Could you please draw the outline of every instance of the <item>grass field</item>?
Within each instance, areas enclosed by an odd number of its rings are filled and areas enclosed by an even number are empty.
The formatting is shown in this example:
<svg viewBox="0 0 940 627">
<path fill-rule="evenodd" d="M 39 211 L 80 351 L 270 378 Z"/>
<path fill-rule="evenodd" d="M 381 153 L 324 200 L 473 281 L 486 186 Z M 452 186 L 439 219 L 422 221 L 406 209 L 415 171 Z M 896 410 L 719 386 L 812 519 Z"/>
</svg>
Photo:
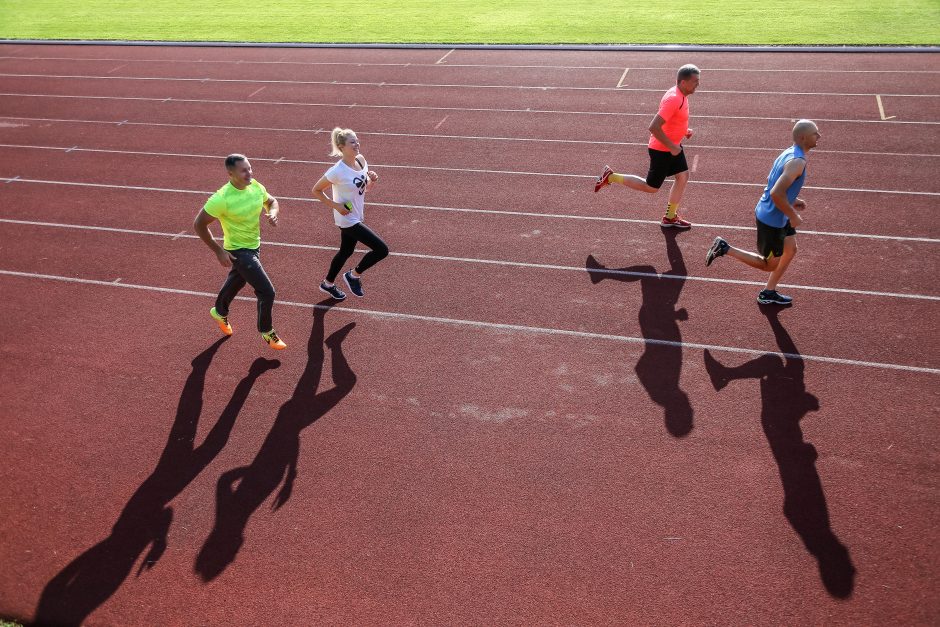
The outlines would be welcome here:
<svg viewBox="0 0 940 627">
<path fill-rule="evenodd" d="M 168 40 L 173 41 L 227 41 L 389 43 L 608 43 L 775 44 L 884 44 L 907 45 L 940 44 L 940 0 L 876 0 L 867 4 L 854 0 L 799 0 L 756 2 L 749 0 L 611 0 L 605 3 L 556 0 L 375 0 L 359 4 L 344 0 L 281 0 L 273 2 L 229 4 L 199 0 L 0 0 L 0 38 Z"/>
</svg>

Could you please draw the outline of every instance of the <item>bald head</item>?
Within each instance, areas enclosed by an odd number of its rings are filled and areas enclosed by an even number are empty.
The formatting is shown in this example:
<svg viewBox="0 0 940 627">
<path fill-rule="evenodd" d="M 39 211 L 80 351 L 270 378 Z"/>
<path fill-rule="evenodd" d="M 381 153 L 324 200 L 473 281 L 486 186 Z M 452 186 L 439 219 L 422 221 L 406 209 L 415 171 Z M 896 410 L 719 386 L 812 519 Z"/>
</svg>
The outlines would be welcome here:
<svg viewBox="0 0 940 627">
<path fill-rule="evenodd" d="M 797 121 L 792 130 L 792 136 L 795 143 L 800 143 L 803 137 L 814 134 L 818 132 L 817 126 L 812 120 L 802 119 Z"/>
</svg>

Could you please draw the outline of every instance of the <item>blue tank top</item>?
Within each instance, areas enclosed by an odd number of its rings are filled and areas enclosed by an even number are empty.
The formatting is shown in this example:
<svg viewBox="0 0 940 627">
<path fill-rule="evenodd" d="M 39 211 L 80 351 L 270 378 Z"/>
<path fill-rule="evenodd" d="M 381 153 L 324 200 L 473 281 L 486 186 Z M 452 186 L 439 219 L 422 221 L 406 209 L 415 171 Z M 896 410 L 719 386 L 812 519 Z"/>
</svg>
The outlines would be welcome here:
<svg viewBox="0 0 940 627">
<path fill-rule="evenodd" d="M 768 182 L 761 197 L 756 206 L 755 213 L 758 220 L 767 225 L 778 228 L 784 227 L 788 222 L 787 216 L 777 208 L 770 196 L 771 190 L 782 174 L 787 163 L 795 158 L 806 160 L 805 154 L 801 147 L 793 145 L 781 153 L 774 162 L 768 177 Z M 804 171 L 790 186 L 785 193 L 791 206 L 797 198 L 805 181 L 806 169 L 804 166 Z"/>
</svg>

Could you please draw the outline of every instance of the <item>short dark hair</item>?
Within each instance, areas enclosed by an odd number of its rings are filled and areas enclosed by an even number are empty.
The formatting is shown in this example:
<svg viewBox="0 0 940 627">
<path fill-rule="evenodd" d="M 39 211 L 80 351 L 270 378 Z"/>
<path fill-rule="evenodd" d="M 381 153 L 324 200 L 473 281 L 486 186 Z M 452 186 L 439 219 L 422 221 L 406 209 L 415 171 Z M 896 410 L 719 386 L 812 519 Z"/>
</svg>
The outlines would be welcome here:
<svg viewBox="0 0 940 627">
<path fill-rule="evenodd" d="M 227 170 L 231 170 L 238 163 L 242 161 L 246 161 L 248 159 L 244 154 L 234 153 L 227 156 L 225 160 L 225 166 Z"/>
<path fill-rule="evenodd" d="M 686 64 L 679 68 L 677 75 L 677 83 L 681 81 L 686 80 L 695 75 L 700 75 L 700 71 L 698 67 L 692 64 Z"/>
</svg>

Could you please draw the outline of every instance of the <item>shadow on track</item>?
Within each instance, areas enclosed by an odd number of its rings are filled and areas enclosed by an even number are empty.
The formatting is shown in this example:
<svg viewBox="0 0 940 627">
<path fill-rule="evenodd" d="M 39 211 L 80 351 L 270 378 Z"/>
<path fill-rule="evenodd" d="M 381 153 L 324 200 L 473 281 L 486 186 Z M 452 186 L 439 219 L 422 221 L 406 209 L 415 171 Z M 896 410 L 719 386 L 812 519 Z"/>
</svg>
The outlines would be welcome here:
<svg viewBox="0 0 940 627">
<path fill-rule="evenodd" d="M 356 323 L 349 323 L 324 340 L 324 318 L 327 310 L 335 301 L 328 299 L 318 304 L 307 348 L 308 361 L 291 398 L 280 407 L 274 423 L 251 464 L 225 472 L 218 480 L 215 524 L 196 558 L 195 570 L 204 581 L 214 580 L 234 561 L 243 543 L 246 526 L 251 516 L 280 485 L 280 489 L 271 506 L 276 511 L 289 500 L 297 473 L 301 432 L 336 406 L 354 387 L 357 379 L 342 353 L 342 343 Z M 324 344 L 331 349 L 333 388 L 318 393 L 325 357 Z"/>
<path fill-rule="evenodd" d="M 225 446 L 239 414 L 255 382 L 263 373 L 280 365 L 280 361 L 258 358 L 251 364 L 248 374 L 238 383 L 231 399 L 201 445 L 194 447 L 197 428 L 203 406 L 203 395 L 207 372 L 215 354 L 227 338 L 221 338 L 192 360 L 192 370 L 185 383 L 178 405 L 176 416 L 164 450 L 153 472 L 132 495 L 113 527 L 109 536 L 72 561 L 45 586 L 37 606 L 34 623 L 38 625 L 78 625 L 115 593 L 129 574 L 140 556 L 150 547 L 136 574 L 154 566 L 167 548 L 167 538 L 173 515 L 169 503 L 186 488 Z"/>
<path fill-rule="evenodd" d="M 685 282 L 687 269 L 676 239 L 678 232 L 673 229 L 662 229 L 670 267 L 665 273 L 670 277 L 661 276 L 651 265 L 638 265 L 611 271 L 602 266 L 592 255 L 587 258 L 586 267 L 592 282 L 596 284 L 605 279 L 627 282 L 640 282 L 643 301 L 639 313 L 639 321 L 646 348 L 636 365 L 637 376 L 653 401 L 663 407 L 666 430 L 672 435 L 679 438 L 688 435 L 693 427 L 693 411 L 688 396 L 679 386 L 682 363 L 681 335 L 678 322 L 689 319 L 685 308 L 675 309 Z"/>
<path fill-rule="evenodd" d="M 829 594 L 838 598 L 849 598 L 853 592 L 855 571 L 849 553 L 832 531 L 824 492 L 815 464 L 818 455 L 812 444 L 805 442 L 800 422 L 809 412 L 819 410 L 818 398 L 806 391 L 804 379 L 804 363 L 792 339 L 778 318 L 780 308 L 767 305 L 761 309 L 773 329 L 779 349 L 785 355 L 766 354 L 733 368 L 722 365 L 706 350 L 704 354 L 705 365 L 715 390 L 721 390 L 733 379 L 759 379 L 762 399 L 761 424 L 779 470 L 784 492 L 784 514 L 809 551 L 817 560 L 822 581 Z"/>
</svg>

